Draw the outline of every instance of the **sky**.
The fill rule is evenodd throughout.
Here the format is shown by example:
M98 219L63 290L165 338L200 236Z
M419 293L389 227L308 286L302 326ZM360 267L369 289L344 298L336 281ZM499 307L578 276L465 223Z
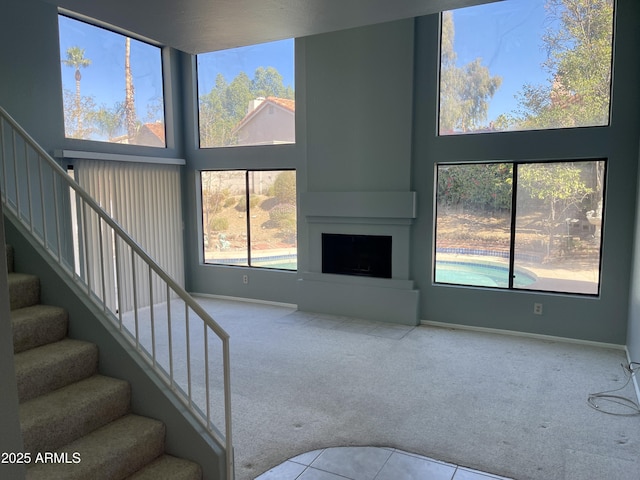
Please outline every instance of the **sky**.
M64 16L59 16L61 61L65 59L67 49L74 46L85 49L85 58L91 59L91 65L81 69L81 95L94 97L98 106L112 107L118 102L124 102L125 92L124 59L125 55L125 36ZM258 66L273 66L282 74L284 85L294 87L294 40L286 40L198 55L199 91L208 92L213 86L217 73L222 73L230 83L240 71L245 71L251 79ZM163 94L161 52L160 48L135 40L131 40L131 66L134 83L136 106L138 117L144 121L154 121L158 118L147 118L147 105L157 103ZM63 88L75 93L75 69L61 64Z
M203 54L197 56L198 81L199 95L207 94L214 85L217 74L221 72L229 84L240 72L244 71L252 79L255 71L259 67L274 67L282 75L284 87L291 86L295 91L294 72L294 39L285 40Z
M514 97L525 83L536 84L546 83L549 74L540 66L546 59L546 54L543 48L541 37L547 27L553 25L546 19L545 0L507 0L453 11L455 30L454 47L457 53L459 67L480 57L483 65L489 68L491 75L499 75L502 79L502 84L491 101L488 116L488 121L495 119L500 113L507 113L518 107Z
M547 82L549 74L541 66L546 57L541 38L546 28L554 26L547 17L544 5L547 0L507 0L453 11L455 30L455 48L460 66L480 57L492 75L500 75L502 84L490 103L488 121L494 120L499 114L511 112L517 108L515 96L525 83L542 84ZM60 20L60 39L62 58L69 46L79 46L85 49L85 56L93 61L90 67L82 69L82 94L94 96L99 106L104 103L108 106L124 101L124 36L62 16ZM230 83L241 70L251 78L258 66L273 66L282 74L284 85L294 87L294 40L281 41L199 55L197 64L199 94L207 93L213 86L217 73L222 73ZM138 116L146 120L148 102L152 103L162 96L161 53L159 48L137 41L132 41L132 67ZM61 69L64 88L75 91L74 69L63 65Z
M124 71L125 49L125 36L66 17L59 16L61 61L66 58L66 52L69 47L77 46L85 50L84 57L92 61L87 68L81 68L81 95L94 97L97 107L104 105L111 109L117 102L123 102L125 97L125 76ZM163 94L161 50L157 47L135 40L131 40L131 68L134 81L136 108L139 119L143 121L153 121L159 118L147 118L147 105L157 103ZM61 71L63 88L75 93L75 69L61 64Z

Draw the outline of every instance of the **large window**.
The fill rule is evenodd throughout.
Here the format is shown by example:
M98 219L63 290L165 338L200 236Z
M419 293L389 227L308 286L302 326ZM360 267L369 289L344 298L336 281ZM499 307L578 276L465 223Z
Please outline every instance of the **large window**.
M198 83L200 148L248 145L266 145L295 143L294 51L294 40L281 41L197 55L197 73Z
M477 163L437 165L436 234L434 279L436 283L597 295L600 283L601 245L605 175L605 161L592 161L529 163Z
M161 49L144 42L64 16L59 15L59 28L65 135L68 138L160 147L166 147Z
M294 170L234 170L230 171L201 171L203 242L205 263L262 267L289 270L297 270L296 176Z
M507 0L443 13L441 27L440 103L439 135L519 130L566 128L609 125L614 11L614 0Z

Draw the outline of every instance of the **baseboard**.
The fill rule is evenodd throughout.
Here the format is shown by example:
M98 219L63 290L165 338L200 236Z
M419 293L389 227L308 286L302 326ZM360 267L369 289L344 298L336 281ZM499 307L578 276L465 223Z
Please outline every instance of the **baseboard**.
M297 309L299 305L288 303L271 301L259 299L232 296L212 294L205 293L189 292L191 296L195 298L199 297L212 299L227 300L249 303L253 303Z
M424 320L420 320L422 325L459 330L465 330L504 335L528 338L558 342L576 344L621 350L626 350L626 346L615 344L563 337L508 330L473 326Z

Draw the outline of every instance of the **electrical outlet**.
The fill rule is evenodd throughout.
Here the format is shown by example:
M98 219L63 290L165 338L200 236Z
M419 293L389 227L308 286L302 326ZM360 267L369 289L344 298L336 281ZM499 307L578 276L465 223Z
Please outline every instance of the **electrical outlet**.
M242 280L243 284L247 284L249 283L249 279L248 275L244 274L246 275L243 275Z
M537 315L542 315L543 311L543 307L542 303L534 303L534 308L533 313Z

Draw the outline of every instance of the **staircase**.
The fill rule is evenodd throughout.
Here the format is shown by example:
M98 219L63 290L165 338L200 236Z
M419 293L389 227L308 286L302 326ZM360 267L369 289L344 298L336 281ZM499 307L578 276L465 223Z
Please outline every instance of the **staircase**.
M13 272L13 249L8 245L6 249L16 375L20 406L20 420L25 452L30 453L30 463L27 473L27 480L86 479L98 480L145 479L189 480L202 479L201 467L192 462L167 455L164 448L165 427L162 422L132 414L130 405L131 393L130 385L124 381L100 375L98 368L98 348L93 344L67 337L67 312L62 308L40 304L40 282L36 276Z

